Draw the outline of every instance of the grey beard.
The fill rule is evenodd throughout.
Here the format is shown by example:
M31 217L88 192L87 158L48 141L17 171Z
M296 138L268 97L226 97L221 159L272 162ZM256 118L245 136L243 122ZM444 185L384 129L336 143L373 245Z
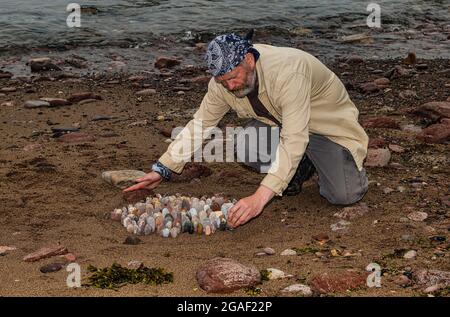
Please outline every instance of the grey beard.
M247 96L249 94L254 91L256 82L256 70L254 70L249 76L246 87L245 87L242 89L235 91L231 92L238 98L243 98Z

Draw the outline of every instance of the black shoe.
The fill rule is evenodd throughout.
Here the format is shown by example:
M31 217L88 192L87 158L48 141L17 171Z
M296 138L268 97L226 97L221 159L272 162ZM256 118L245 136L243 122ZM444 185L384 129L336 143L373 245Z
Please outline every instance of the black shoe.
M300 162L295 174L288 186L282 194L288 196L293 196L298 195L301 191L303 183L311 178L315 171L315 168L310 159L305 154Z

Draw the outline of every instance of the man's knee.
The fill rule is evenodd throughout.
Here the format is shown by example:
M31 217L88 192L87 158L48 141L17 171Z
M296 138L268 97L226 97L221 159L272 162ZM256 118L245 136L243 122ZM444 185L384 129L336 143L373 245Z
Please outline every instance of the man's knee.
M361 200L366 194L368 189L367 182L363 182L360 184L353 184L348 188L340 187L342 188L336 188L333 190L321 191L321 195L327 199L331 204L338 205L350 205L355 203Z

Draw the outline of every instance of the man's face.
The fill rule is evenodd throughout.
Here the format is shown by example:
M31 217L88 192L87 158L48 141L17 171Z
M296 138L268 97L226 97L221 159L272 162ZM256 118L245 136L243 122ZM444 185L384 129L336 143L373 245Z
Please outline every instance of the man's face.
M243 61L236 67L231 71L221 76L215 77L215 81L223 85L226 89L232 93L238 98L243 98L253 91L256 85L256 71L254 62L253 55L249 53ZM252 56L247 56L250 54Z

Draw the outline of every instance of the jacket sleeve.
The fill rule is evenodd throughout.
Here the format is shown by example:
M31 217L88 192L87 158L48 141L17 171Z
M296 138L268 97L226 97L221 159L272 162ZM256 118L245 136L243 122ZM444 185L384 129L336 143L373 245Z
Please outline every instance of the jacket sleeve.
M181 131L170 145L165 153L160 157L159 161L171 170L177 173L181 173L186 163L190 161L194 153L202 147L203 139L209 135L208 130L216 126L225 114L229 111L230 107L225 101L213 78L211 79L208 86L208 90L201 103L200 107L194 115L194 117Z
M310 105L311 83L309 77L299 73L292 73L282 79L277 81L276 88L278 92L275 102L279 104L282 110L282 127L280 135L280 141L276 153L275 159L266 176L260 184L275 192L275 194L281 196L295 173L299 163L306 149L309 139L308 123L310 118Z

